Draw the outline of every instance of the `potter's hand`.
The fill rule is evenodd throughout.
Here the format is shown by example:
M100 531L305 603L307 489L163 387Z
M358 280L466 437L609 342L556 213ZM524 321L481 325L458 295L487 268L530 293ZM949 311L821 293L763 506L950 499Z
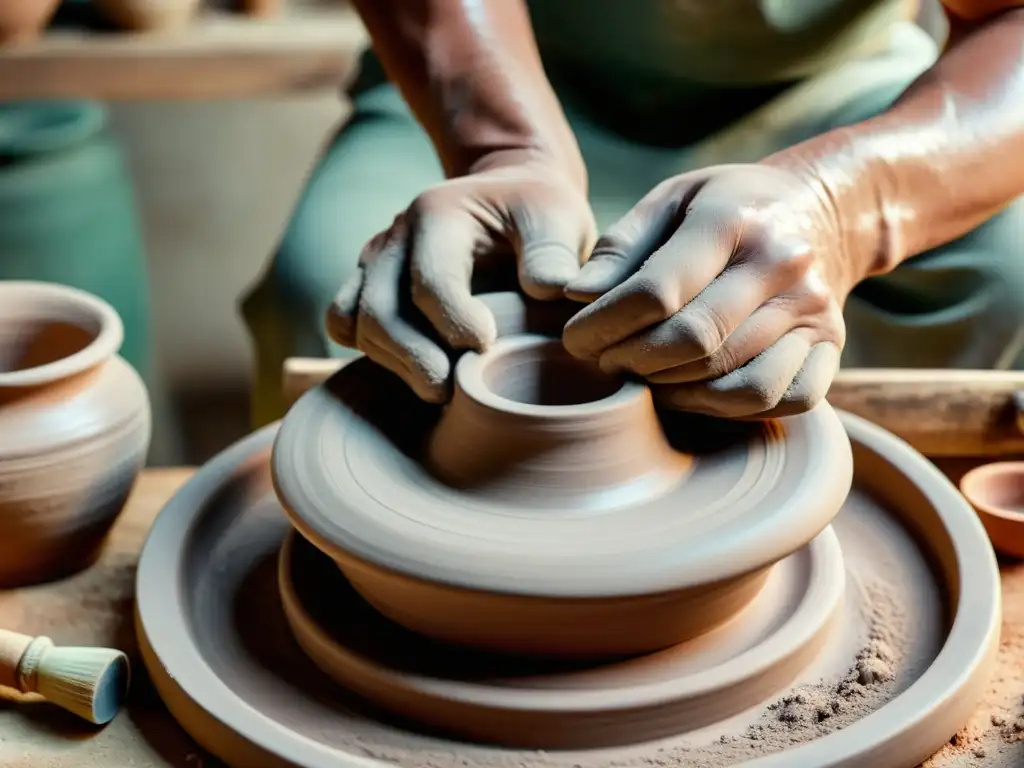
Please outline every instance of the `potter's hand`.
M566 284L578 275L582 258L590 251L596 235L593 217L580 183L548 162L522 153L510 153L485 159L472 173L443 182L420 195L394 223L365 247L357 274L341 289L327 315L328 334L339 344L360 349L370 358L400 376L424 401L441 402L447 399L450 360L446 350L483 350L496 338L495 320L488 308L471 294L471 278L475 266L492 258L516 258L519 283L526 294L540 300L562 297Z
M794 172L766 165L720 166L672 178L656 187L599 241L592 256L566 291L571 298L592 302L569 321L563 336L567 349L578 357L597 360L604 370L632 372L648 379L661 402L669 407L734 418L779 416L807 410L823 398L836 372L846 333L840 306L855 281L845 263L836 218L828 200Z

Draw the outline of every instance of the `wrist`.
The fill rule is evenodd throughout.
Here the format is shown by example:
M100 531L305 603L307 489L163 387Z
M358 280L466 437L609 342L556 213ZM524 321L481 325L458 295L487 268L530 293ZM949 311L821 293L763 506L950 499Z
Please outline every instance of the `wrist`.
M560 176L582 195L586 196L588 189L588 177L586 168L578 149L573 148L553 150L538 144L504 148L491 151L477 158L466 171L467 175L503 168L529 166L541 167Z
M848 290L865 278L890 272L907 257L907 245L898 217L898 211L888 210L884 203L888 196L883 186L888 175L873 166L873 162L882 162L882 156L867 150L858 131L843 128L824 134L768 157L762 162L795 174L807 188L813 206L820 210L822 224L832 242L837 262L836 271L840 272Z

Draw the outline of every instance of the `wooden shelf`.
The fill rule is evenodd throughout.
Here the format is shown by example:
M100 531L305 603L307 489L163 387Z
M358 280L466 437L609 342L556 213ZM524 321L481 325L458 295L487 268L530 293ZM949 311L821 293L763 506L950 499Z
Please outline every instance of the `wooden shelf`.
M36 43L0 49L0 100L60 98L88 98L104 100L164 100L241 98L276 95L343 86L354 72L358 57L366 42L365 30L352 10L307 9L265 20L221 12L204 13L188 30L172 34L99 32L63 29L52 30Z

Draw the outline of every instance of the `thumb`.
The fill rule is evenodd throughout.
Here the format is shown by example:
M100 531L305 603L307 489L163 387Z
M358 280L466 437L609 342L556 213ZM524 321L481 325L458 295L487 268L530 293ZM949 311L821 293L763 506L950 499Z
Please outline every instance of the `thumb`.
M596 236L596 227L592 212L584 200L572 210L553 208L546 210L543 204L520 209L512 212L515 235L512 240L517 256L518 276L521 287L529 297L540 300L563 299L566 286L579 276L581 264L592 247Z
M675 178L659 184L612 226L597 242L590 257L583 266L578 275L567 284L565 291L567 297L576 301L591 302L618 285L640 268L649 256L667 241L680 222L692 195L685 193L690 183L684 184L684 199L680 199L680 178Z

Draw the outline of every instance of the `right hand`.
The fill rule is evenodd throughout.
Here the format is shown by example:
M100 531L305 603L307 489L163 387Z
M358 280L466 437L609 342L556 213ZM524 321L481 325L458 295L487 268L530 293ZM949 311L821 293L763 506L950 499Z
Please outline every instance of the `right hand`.
M357 349L402 378L422 400L438 403L448 400L451 365L448 350L484 350L496 339L496 323L488 307L470 292L474 266L493 258L515 259L519 283L525 295L540 300L563 298L565 285L575 278L594 245L596 225L584 192L576 181L546 158L521 152L507 152L484 159L473 173L443 182L425 191L383 232L374 237L360 254L358 271L340 290L327 313L327 333L337 344Z

